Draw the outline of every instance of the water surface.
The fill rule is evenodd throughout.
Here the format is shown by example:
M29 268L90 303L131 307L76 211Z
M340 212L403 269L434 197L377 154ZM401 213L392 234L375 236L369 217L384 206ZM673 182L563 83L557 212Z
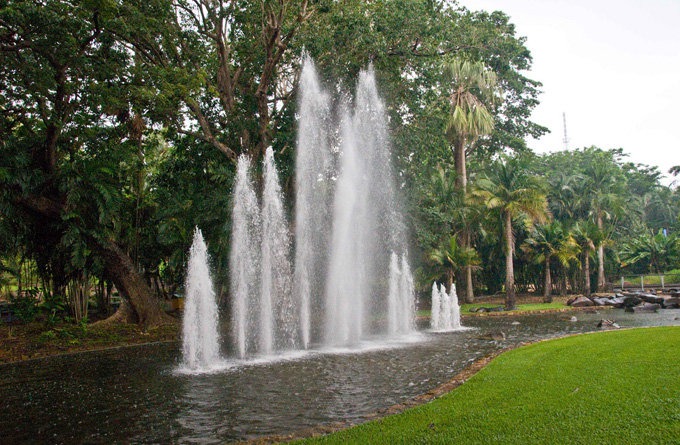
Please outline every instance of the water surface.
M225 371L209 375L185 375L175 372L181 358L176 344L163 344L70 355L0 366L0 430L3 443L220 443L272 434L284 434L339 421L360 422L369 414L428 391L449 380L472 361L496 350L524 342L574 333L598 330L596 324L602 318L614 319L623 327L665 325L680 325L680 310L665 310L655 314L628 314L618 309L595 314L576 313L577 322L570 322L571 313L508 317L483 317L466 319L463 324L477 329L441 334L422 332L418 341L395 347L377 347L364 352L342 353L315 352L293 359L247 365L234 365ZM506 341L494 341L490 334L504 332Z

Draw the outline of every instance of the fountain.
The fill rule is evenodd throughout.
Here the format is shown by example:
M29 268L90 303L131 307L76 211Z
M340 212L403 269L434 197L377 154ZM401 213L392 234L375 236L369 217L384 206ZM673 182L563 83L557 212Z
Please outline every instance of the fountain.
M186 369L194 371L212 369L220 360L219 348L218 321L218 310L210 275L207 248L200 230L196 227L190 252L186 282L186 292L183 325L183 364Z
M405 247L406 235L400 215L392 169L385 107L378 94L373 69L360 72L353 105L342 101L339 126L333 123L331 97L321 86L312 61L306 57L300 80L299 115L296 167L295 240L294 253L273 150L270 146L264 155L261 200L257 196L250 159L243 155L238 159L234 189L230 264L232 341L237 358L269 357L291 351L307 350L313 347L356 347L375 339L397 339L415 331L414 287ZM219 358L218 339L203 332L216 330L216 307L206 259L201 260L201 274L194 272L194 250L205 252L205 246L195 240L187 283L188 301L185 319L185 361L190 368L204 367ZM206 294L213 303L196 303L190 293Z
M431 323L431 330L439 332L445 332L463 329L460 319L460 310L455 283L452 284L450 292L447 293L445 287L434 282L432 288Z
M291 254L291 243L281 189L272 148L267 149L264 160L261 205L258 201L250 171L250 161L244 157L239 158L234 192L231 267L233 341L239 358L270 356L287 351L309 349L313 346L330 347L356 347L373 338L395 338L415 331L415 318L413 280L405 249L405 231L399 214L392 169L385 107L378 94L373 69L360 72L353 104L341 103L340 124L336 127L333 122L331 97L321 86L312 61L306 57L301 75L296 170L295 231L295 252Z

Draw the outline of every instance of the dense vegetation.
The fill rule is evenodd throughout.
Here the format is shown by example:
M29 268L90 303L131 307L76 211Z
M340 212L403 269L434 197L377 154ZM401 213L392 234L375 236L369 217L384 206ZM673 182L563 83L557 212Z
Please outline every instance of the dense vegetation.
M680 339L680 327L664 327L599 333L543 342L503 354L457 389L432 402L402 413L323 437L307 440L302 443L370 443L374 444L433 443L477 444L482 443L534 444L635 443L674 443L680 431L677 421L677 412L680 407L678 387L673 383L678 379L677 361L680 357L674 344Z
M147 325L161 324L165 316L158 302L180 291L192 228L199 226L209 242L221 303L228 301L227 271L230 195L237 156L245 152L258 162L267 146L274 147L287 194L292 193L294 174L296 85L303 51L310 53L328 82L336 82L339 94L350 89L359 70L372 62L389 109L395 155L414 236L411 251L423 292L435 278L465 283L466 297L509 289L507 306L512 306L514 291L566 292L604 287L606 279L624 272L662 271L678 266L679 191L661 184L658 169L627 163L623 151L594 148L536 156L527 148L526 141L548 131L528 118L538 102L540 83L527 77L532 55L503 12L472 12L442 0L320 1L96 0L78 2L14 0L0 3L0 271L2 288L29 317L38 298L52 316L68 307L75 320L87 319L89 295L95 294L100 314L107 314L114 288L124 299L118 316Z

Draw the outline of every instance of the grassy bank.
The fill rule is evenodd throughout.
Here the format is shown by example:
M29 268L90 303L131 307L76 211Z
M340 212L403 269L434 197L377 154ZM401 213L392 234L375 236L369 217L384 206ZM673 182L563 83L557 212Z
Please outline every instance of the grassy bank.
M365 424L327 436L307 440L302 443L374 444L431 443L478 444L483 443L524 444L580 444L603 443L629 444L676 443L680 434L680 327L663 327L597 333L538 343L502 354L458 389L432 402L399 414Z
M145 331L136 325L119 323L97 323L89 325L83 325L68 323L60 323L46 328L45 323L37 322L14 325L0 324L0 364L5 363L67 353L101 349L113 347L161 341L174 340L178 338L179 323L165 325Z
M566 298L557 299L551 303L533 302L518 304L516 309L512 311L504 311L503 313L508 314L528 312L555 311L570 309L566 304ZM474 308L485 307L489 308L492 307L504 306L502 300L495 299L493 300L469 304L465 303L460 306L461 314L462 316L469 315L475 315L475 313L469 311ZM417 317L430 317L432 312L428 309L424 309L417 312Z

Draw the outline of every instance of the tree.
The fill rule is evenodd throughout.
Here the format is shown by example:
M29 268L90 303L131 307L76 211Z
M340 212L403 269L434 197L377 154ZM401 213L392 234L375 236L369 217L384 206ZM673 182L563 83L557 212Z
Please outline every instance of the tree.
M561 222L557 221L552 222L535 226L530 238L526 239L522 247L525 250L529 250L536 256L536 260L544 265L544 301L548 303L552 302L552 297L551 260L556 257L563 266L573 259L578 252L578 245L571 234L565 230Z
M592 254L600 243L605 239L605 234L592 222L587 220L583 220L576 223L573 228L573 234L576 241L580 246L582 254L582 263L583 293L585 297L590 297L591 293L590 260Z
M0 100L3 110L0 128L0 201L21 222L28 238L23 239L46 282L53 282L57 288L62 288L85 268L96 270L101 266L127 300L140 324L150 326L163 322L166 317L154 295L117 238L125 220L119 213L121 204L119 165L138 149L137 136L142 130L131 112L128 91L119 89L120 79L129 79L130 55L116 45L107 30L107 25L114 15L110 5L89 3L75 5L59 1L40 4L22 1L3 6L0 10L0 83L4 85Z
M531 174L527 167L526 161L522 157L506 158L493 163L482 178L476 182L473 195L485 203L486 207L499 212L503 221L503 237L505 242L506 276L505 285L506 289L506 309L510 310L515 308L515 285L513 261L515 248L514 243L513 220L521 218L525 222L535 221L540 222L545 221L548 215L546 195L543 191L544 186L537 177Z
M461 247L458 243L455 235L444 241L443 241L439 247L430 251L428 257L429 261L442 268L446 278L447 288L450 291L455 280L455 276L457 272L468 267L478 267L480 262L476 251L472 248Z
M466 155L473 150L475 143L480 136L489 135L494 129L494 118L487 104L492 103L495 98L497 81L495 74L489 70L480 62L473 62L455 58L445 64L445 75L444 79L450 83L452 91L449 97L451 108L446 125L446 133L451 142L456 172L456 185L466 196L467 190L467 180ZM471 267L466 267L466 301L473 301L473 288ZM461 247L467 249L470 245L470 234L467 230L462 237Z
M584 174L585 180L583 184L584 192L589 205L590 213L598 229L602 234L606 234L605 227L605 219L609 220L623 208L625 180L621 174L621 170L606 153L594 152L591 161L587 164ZM600 242L596 244L598 264L597 292L604 292L606 284L604 258L604 247L607 237L602 237Z
M669 234L663 230L659 230L656 234L648 230L645 230L636 237L629 240L623 245L619 254L623 268L634 264L643 263L650 272L663 273L669 269L672 265L680 259L680 238L675 234Z
M455 58L445 64L445 81L449 81L452 91L449 97L451 108L446 125L446 132L451 142L456 172L456 185L465 192L467 185L466 156L474 150L474 145L479 137L491 134L494 127L494 117L489 108L495 99L497 80L496 75L488 69L480 62L472 62Z
M308 1L268 0L257 2L218 0L156 0L149 2L124 2L119 9L121 19L115 25L115 36L136 54L140 70L171 91L168 97L185 105L191 119L175 118L175 130L179 133L211 145L235 165L239 154L246 153L256 162L264 155L265 148L273 142L294 98L297 65L301 48L293 45L297 34L313 12ZM145 23L150 16L154 18L152 25ZM140 25L146 32L139 32Z

